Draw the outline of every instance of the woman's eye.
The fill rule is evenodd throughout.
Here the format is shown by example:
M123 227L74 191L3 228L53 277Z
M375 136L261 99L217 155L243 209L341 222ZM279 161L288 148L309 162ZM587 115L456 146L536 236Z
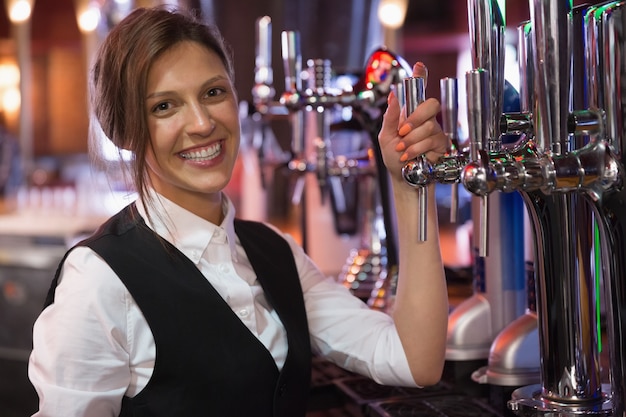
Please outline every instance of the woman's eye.
M171 107L170 103L166 102L162 102L155 105L152 110L154 112L162 112L166 111L171 108Z
M211 88L206 93L208 97L216 97L225 93L225 89L221 88Z

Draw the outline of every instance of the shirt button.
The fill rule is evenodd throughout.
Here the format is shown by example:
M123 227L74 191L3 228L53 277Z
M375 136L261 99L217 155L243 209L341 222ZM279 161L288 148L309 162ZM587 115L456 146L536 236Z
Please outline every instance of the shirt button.
M220 272L224 273L228 273L229 272L229 268L228 265L224 264L220 264L218 268Z
M225 235L223 230L221 229L216 229L214 233L214 238L219 241L223 241L224 239L224 235Z
M244 309L239 310L238 315L239 313L239 316L243 318L243 317L247 317L249 314L249 310L244 308Z

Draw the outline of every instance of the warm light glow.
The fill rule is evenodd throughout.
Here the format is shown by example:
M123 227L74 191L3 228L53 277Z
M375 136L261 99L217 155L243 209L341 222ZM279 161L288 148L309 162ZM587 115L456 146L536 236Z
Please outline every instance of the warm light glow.
M391 29L399 29L404 23L405 18L408 5L408 0L381 0L378 10L378 16L381 23L384 26Z
M18 111L20 107L21 101L21 97L19 89L15 87L11 87L0 91L2 91L1 102L1 108L8 113L14 113Z
M20 72L18 66L14 63L0 63L0 111L5 111L8 113L14 113L18 111L20 107L20 101L21 97L19 89L20 77Z
M18 86L20 79L20 73L17 65L13 64L0 64L0 91L6 88Z
M30 1L26 0L16 0L8 3L8 12L10 20L14 23L21 23L26 21L30 18L32 9L32 5Z
M94 4L89 4L83 11L79 13L78 18L78 25L81 31L85 33L93 32L97 27L100 21L101 16L100 11L98 6Z

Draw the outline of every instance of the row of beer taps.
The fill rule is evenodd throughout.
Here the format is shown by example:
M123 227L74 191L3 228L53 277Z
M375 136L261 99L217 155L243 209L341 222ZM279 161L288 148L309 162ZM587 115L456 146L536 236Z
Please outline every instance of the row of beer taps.
M608 1L599 5L573 7L571 0L529 0L531 19L518 25L521 112L503 113L505 26L505 13L497 0L468 0L469 35L472 52L472 69L465 74L469 132L467 142L458 137L458 82L453 78L441 79L442 125L450 140L449 153L433 164L421 157L407 163L402 173L406 182L417 189L421 205L425 205L425 186L433 182L453 184L453 218L456 213L456 184L461 184L481 202L477 230L479 255L488 256L489 196L495 192L520 192L532 223L535 266L535 289L540 360L540 383L516 389L508 406L518 415L573 416L583 414L626 416L625 346L626 294L626 202L624 155L626 99L626 1ZM409 113L423 98L423 80L412 77L410 67L399 57L383 48L374 52L367 63L364 76L351 90L338 91L327 88L329 62L311 60L309 64L309 85L303 88L298 32L282 32L282 47L286 78L285 93L274 102L270 61L267 45L271 21L266 16L257 22L259 45L254 96L256 108L263 113L288 112L293 129L294 171L315 172L322 187L330 176L375 175L378 179L388 235L391 265L395 264L392 229L384 168L376 156L375 132L380 122L387 94L393 89L399 90ZM350 105L373 134L374 161L347 161L329 154L324 132L328 125L323 110ZM319 109L320 140L316 161L312 165L303 153L302 109ZM603 305L606 312L608 347L611 361L609 385L600 380L600 325L597 314ZM368 79L382 60L390 64L380 76ZM502 135L514 133L521 137L515 144L503 144ZM425 219L421 216L419 239L426 239Z
M626 20L625 1L611 1L595 6L574 6L567 0L530 0L531 20L518 26L522 112L503 115L501 102L503 94L504 14L497 1L469 0L468 7L473 69L466 73L469 138L469 151L445 157L432 167L408 166L405 179L414 185L458 179L467 190L481 199L479 241L480 255L487 255L489 195L496 191L521 193L533 223L535 249L536 289L540 352L540 384L518 388L508 406L519 415L624 415L624 336L626 234L625 166L623 162L626 65ZM606 303L608 343L611 367L609 385L601 382L599 313L602 303ZM500 136L511 132L522 134L522 139L512 147L503 146ZM601 294L600 283L604 284L605 292Z

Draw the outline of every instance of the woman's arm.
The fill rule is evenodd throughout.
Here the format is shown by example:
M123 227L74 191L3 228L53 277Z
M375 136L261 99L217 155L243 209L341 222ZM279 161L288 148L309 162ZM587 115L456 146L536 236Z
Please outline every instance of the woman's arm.
M445 357L448 311L448 297L439 239L434 184L428 185L427 230L427 240L423 242L418 241L418 225L419 211L417 191L403 181L401 171L405 162L424 153L432 163L445 153L448 140L435 118L440 109L439 101L431 98L419 105L415 111L405 119L396 96L392 92L388 100L388 108L384 116L379 141L386 166L390 174L398 226L399 273L393 318L405 351L415 383L423 386L435 384L441 378ZM414 76L426 77L426 68L419 63L414 66Z
M80 247L73 250L65 261L60 281L55 293L55 301L42 312L34 325L33 348L29 363L29 377L40 398L40 408L34 417L63 416L73 417L94 416L118 416L122 398L128 388L131 379L126 328L128 296L123 285L106 263L88 248Z

